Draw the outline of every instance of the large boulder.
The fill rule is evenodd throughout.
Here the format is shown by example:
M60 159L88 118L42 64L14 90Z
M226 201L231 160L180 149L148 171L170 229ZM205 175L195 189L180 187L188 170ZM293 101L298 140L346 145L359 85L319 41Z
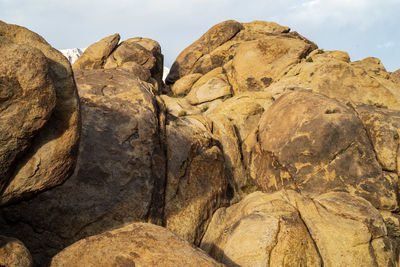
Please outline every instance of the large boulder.
M345 103L350 100L380 107L385 107L398 110L400 109L400 95L399 86L389 79L389 75L379 60L375 58L368 58L361 61L351 62L347 53L340 51L329 51L315 50L305 59L301 63L294 66L282 77L270 86L269 90L277 96L284 92L284 88L299 87L306 88L340 100Z
M165 222L167 228L179 234L189 241L198 244L205 231L214 211L224 205L226 205L228 187L223 154L209 131L204 124L195 118L188 118L170 120L166 128L167 163L168 169L167 183L165 190Z
M56 255L52 260L51 267L72 266L86 266L90 267L101 266L122 266L120 267L137 266L195 266L224 266L211 258L205 253L199 249L194 247L189 243L177 235L161 227L150 224L140 223L134 223L118 229L84 239L68 247Z
M118 67L126 70L132 73L143 81L152 83L155 86L153 90L159 92L163 87L163 57L159 43L151 39L139 37L131 38L119 43L120 39L119 33L104 38L88 47L80 57L73 65L73 69L80 70L105 69L117 68Z
M213 257L217 260L229 266L321 266L322 261L317 248L298 212L296 208L282 198L265 194L260 192L256 192L248 196L240 202L228 208L220 208L214 215L205 235L202 240L201 247Z
M217 260L229 266L394 266L397 259L389 238L386 226L380 213L365 199L341 192L333 192L321 195L313 199L305 197L292 190L276 192L272 194L257 192L250 194L240 202L228 208L221 208L214 214L213 218L201 243L201 247Z
M17 239L3 236L0 236L0 266L15 267L33 267L33 261L30 253L23 243Z
M163 217L163 201L165 174L165 157L161 142L162 135L160 131L158 109L151 85L140 80L127 71L117 69L101 70L77 71L75 77L81 98L82 119L83 123L79 159L74 175L63 185L40 195L32 200L5 208L3 216L6 221L0 224L0 232L20 238L32 252L35 261L39 264L44 264L55 254L65 247L87 236L96 234L136 221L149 221L161 224Z
M387 210L396 210L398 206L398 178L397 171L392 167L387 169L379 163L372 143L366 130L371 121L364 125L357 112L351 104L345 105L334 99L305 90L295 90L284 95L275 102L262 117L253 141L246 144L246 158L250 171L250 175L255 183L268 193L284 188L289 188L299 190L308 196L314 196L324 192L335 191L344 191L363 197L369 201L377 208ZM397 154L398 139L394 139L396 131L391 130L389 134L397 145L387 144L389 149L395 149ZM391 127L397 127L394 122Z
M1 121L0 130L0 187L1 191L0 204L14 202L22 198L29 197L42 191L63 183L73 172L76 163L80 130L80 117L78 96L69 61L57 50L52 47L40 36L20 26L8 24L0 21L0 82L2 86L0 94L0 117Z
M258 40L245 42L239 45L233 58L232 62L227 69L228 76L235 93L246 91L260 91L267 87L272 83L282 77L292 67L298 63L312 51L313 47L305 41L286 37L274 36Z
M234 37L244 27L239 23L233 20L229 20L218 24L214 26L209 30L205 34L179 54L175 62L174 62L166 79L166 84L173 84L175 81L184 76L191 73L193 68L200 58L208 54L218 47Z
M104 64L107 58L115 48L118 44L120 40L120 35L116 33L110 36L106 37L91 45L87 48L85 50L79 58L74 62L73 67L75 69L88 70L97 69L101 68Z

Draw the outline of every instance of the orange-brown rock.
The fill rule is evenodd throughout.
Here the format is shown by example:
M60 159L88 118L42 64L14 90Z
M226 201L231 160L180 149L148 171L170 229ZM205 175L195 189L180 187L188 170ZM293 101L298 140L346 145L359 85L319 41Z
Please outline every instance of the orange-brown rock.
M21 241L17 240L18 239L2 236L0 236L0 266L15 267L32 267L33 263L31 255L28 250Z
M74 62L73 67L75 69L87 70L96 69L100 69L104 64L107 58L116 47L120 40L120 35L116 33L110 36L104 38L94 43L87 48L85 50L81 56Z
M379 60L375 58L368 58L361 61L351 62L347 53L340 51L329 51L315 50L303 61L295 66L276 82L272 84L269 89L277 97L281 94L283 89L294 87L303 87L339 100L345 103L350 100L380 107L383 106L393 109L400 110L400 93L399 86L389 79L389 73L387 73Z
M50 46L42 37L20 26L8 24L0 21L0 70L1 74L0 113L1 122L0 129L0 183L1 191L0 204L4 204L33 195L62 183L72 174L76 163L80 130L80 119L78 98L70 64L68 60L58 51Z
M330 191L344 191L363 197L372 203L376 208L394 210L398 208L398 180L397 171L384 168L379 164L375 151L365 128L369 124L364 125L353 107L345 105L334 99L318 94L303 90L295 90L284 95L275 102L261 118L255 138L251 146L251 153L246 154L250 170L250 175L258 186L269 192L278 190L282 188L292 188L311 196ZM394 138L393 129L390 137ZM391 142L386 145L391 148Z
M191 266L222 267L223 265L210 258L207 254L192 245L177 235L161 227L150 224L140 223L130 224L130 225L82 240L68 247L56 255L52 260L51 267L72 266L86 266L90 267L101 266L119 266L123 267L134 266Z
M227 186L227 177L225 173L224 158L222 152L213 139L205 125L194 117L170 120L166 127L167 141L168 174L165 192L165 220L167 228L179 234L189 241L198 244L205 231L213 213L216 209L226 204Z
M209 30L201 37L191 45L181 52L172 66L168 75L166 79L166 84L173 84L175 81L184 76L191 73L191 70L197 61L203 56L208 54L221 45L229 40L237 34L244 27L239 23L233 20L229 20L218 24L213 27Z
M298 63L312 51L312 46L302 40L276 36L272 36L259 40L245 42L239 45L237 49L231 65L227 69L229 79L235 93L246 91L261 91L275 81L280 79L289 69Z
M151 85L142 81L127 71L116 69L76 71L75 77L81 98L82 118L82 135L79 160L74 175L61 186L48 191L29 201L9 206L3 210L4 219L12 223L0 222L0 231L21 239L32 252L36 263L43 265L55 254L65 247L85 237L96 234L136 221L151 221L160 224L163 219L165 168L165 155L160 143L162 137L159 126L158 109Z
M312 198L307 198L294 191L289 190L267 194L259 192L252 193L236 204L228 208L221 208L214 214L213 218L201 243L201 248L208 252L212 257L228 266L395 266L397 257L389 239L387 228L380 213L365 199L342 192L331 192Z

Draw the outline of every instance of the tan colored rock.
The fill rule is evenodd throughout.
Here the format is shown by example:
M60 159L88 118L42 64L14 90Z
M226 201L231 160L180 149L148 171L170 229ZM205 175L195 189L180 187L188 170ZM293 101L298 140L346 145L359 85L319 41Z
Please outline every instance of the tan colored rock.
M198 87L192 89L186 97L190 104L195 105L207 102L230 95L232 95L231 87L228 82L224 79L216 77L210 79L204 84Z
M195 74L190 74L183 77L174 83L171 88L172 92L176 95L186 95L191 89L194 83L201 77L202 77L202 74L198 73L193 73Z
M248 177L242 159L240 140L238 136L237 129L233 123L225 115L221 114L212 114L207 117L212 120L213 130L213 134L221 144L223 149L223 153L225 161L225 165L228 172L228 177L233 177L233 182L229 180L231 188L233 188L235 192L240 194L240 190L246 185Z
M313 199L305 197L293 190L276 192L271 194L256 192L249 195L240 202L228 208L221 208L214 214L213 218L201 243L201 247L213 257L229 266L358 266L394 266L396 258L396 253L389 240L386 227L382 217L376 209L365 199L342 192L332 192L320 195Z
M211 118L215 115L222 115L226 117L234 124L237 129L240 142L244 141L248 136L252 130L256 128L260 119L262 114L271 106L274 101L274 99L269 92L245 92L227 99L210 113L206 114Z
M151 52L140 45L134 42L122 42L115 50L110 56L105 63L104 68L109 68L112 66L107 66L113 63L117 66L122 66L124 63L132 61L142 65L145 69L149 69L156 64L156 60L153 56Z
M224 159L221 150L217 147L204 124L196 119L190 118L178 119L169 122L166 129L167 135L167 157L168 175L165 196L165 220L167 228L179 234L189 241L198 244L209 222L214 211L225 204L227 185L227 178L225 172Z
M74 62L73 67L75 69L87 70L96 69L100 69L104 64L107 58L111 53L117 46L120 40L120 35L116 33L110 36L104 38L99 41L94 43L88 47L78 59Z
M151 73L150 70L146 69L141 65L133 61L129 61L121 65L121 68L130 72L134 74L135 76L144 81L149 81L151 77Z
M224 266L212 259L199 249L195 248L190 244L177 235L161 227L150 224L138 223L134 223L118 229L84 239L70 246L62 251L53 258L51 264L52 267L65 266L86 266L90 267L99 266L167 266Z
M390 76L393 81L398 85L400 85L400 69L396 71L391 73L391 76Z
M341 101L345 103L350 100L376 106L385 106L391 109L400 110L400 92L397 87L390 79L379 60L371 58L356 62L350 62L347 53L338 51L330 51L324 52L320 50L309 56L301 63L296 65L284 76L278 81L271 85L269 89L276 97L281 94L283 89L294 87L301 87L310 89Z
M291 196L291 201L298 209L304 222L307 226L311 235L317 246L325 266L395 266L395 252L389 241L385 224L382 217L376 209L367 201L360 197L352 196L347 193L341 192L331 192L318 196L312 200L302 197L297 196L295 201Z
M56 97L53 82L49 77L50 73L46 58L41 51L30 46L21 44L14 43L4 37L0 37L0 72L2 73L1 82L2 86L0 99L1 103L0 116L2 122L0 125L0 178L1 189L5 188L9 182L10 177L15 167L14 165L20 155L25 153L30 146L31 140L49 119L56 104Z
M254 192L240 202L228 208L221 208L214 214L213 218L201 243L201 248L217 260L229 266L321 266L322 261L319 255L318 250L298 212L285 198L282 193L266 194L259 192Z
M186 98L178 97L174 97L166 95L160 95L163 100L166 106L167 110L168 113L176 117L182 117L190 115L196 115L201 113L201 108L194 106L191 105Z
M296 39L285 38L272 36L261 40L250 41L240 44L232 61L231 69L227 71L227 75L235 93L246 91L259 91L267 88L270 84L279 79L293 66L298 63L312 51L312 46L306 42Z
M150 71L151 77L155 80L157 85L154 87L162 88L163 83L162 79L163 67L163 56L161 53L161 49L160 45L156 41L146 38L136 37L124 41L119 45L115 49L109 56L106 60L104 66L105 69L113 68L118 67L123 67L129 71L132 62L136 63L142 67L146 71ZM137 75L137 67L133 69L135 74ZM143 81L150 81L147 79ZM156 91L159 92L158 88Z
M191 45L181 52L172 66L170 71L166 79L166 84L173 84L177 80L182 77L190 73L191 69L196 62L204 55L208 54L222 44L226 42L239 32L244 27L239 23L233 20L229 20L223 22L216 25L210 29L201 37Z
M386 109L384 108L377 108L367 105L360 104L355 107L356 112L363 123L369 138L373 145L378 161L384 170L400 174L396 164L400 161L398 154L400 128L400 112Z
M148 38L138 37L134 37L136 38L131 38L126 40L125 42L134 42L142 46L146 49L151 52L156 60L156 62L154 66L150 69L152 77L157 81L159 87L161 88L163 84L163 77L164 61L164 57L161 51L161 47L159 43L156 41Z
M45 265L51 257L65 247L87 236L98 234L110 229L119 227L128 223L139 221L149 221L161 224L163 217L163 201L165 174L165 158L161 143L162 134L159 128L156 101L150 84L145 83L127 71L115 69L105 70L76 71L75 76L81 98L82 117L83 125L79 159L74 175L61 186L46 192L31 200L4 208L3 213L4 219L12 223L0 222L0 232L20 238L36 253L32 255L38 265Z
M0 236L0 244L1 242L0 251L0 265L10 267L29 267L33 266L33 263L31 255L29 251L22 242L14 238L7 237L3 236Z
M307 195L314 196L321 193L331 191L344 191L363 197L372 203L378 209L395 210L398 206L397 197L398 193L397 182L398 184L397 174L384 172L378 161L373 148L363 124L353 108L345 105L334 99L304 90L296 90L286 94L278 99L261 118L256 135L256 141L251 150L250 154L245 153L250 170L250 175L257 185L267 192L271 192L284 188L296 189Z
M0 162L0 172L2 192L0 203L4 204L33 195L62 183L72 174L76 163L80 130L80 115L78 97L70 63L60 52L52 47L40 36L23 27L5 23L0 21L1 55L1 66L3 75L1 83L5 86L0 98L3 105L0 109L1 123L0 130L3 142L16 142L13 148L2 142L0 150L8 146L7 151L1 151ZM12 129L8 127L16 127L19 129ZM10 169L9 162L13 162ZM29 113L25 108L30 108ZM13 138L8 134L13 133Z
M290 31L290 27L282 26L278 24L273 22L259 21L252 21L254 22L246 23L242 23L243 27L244 25L244 31L243 29L242 33L247 32L245 33L249 35L251 34L255 35L256 34L266 34L264 35L271 34L276 34L287 33Z

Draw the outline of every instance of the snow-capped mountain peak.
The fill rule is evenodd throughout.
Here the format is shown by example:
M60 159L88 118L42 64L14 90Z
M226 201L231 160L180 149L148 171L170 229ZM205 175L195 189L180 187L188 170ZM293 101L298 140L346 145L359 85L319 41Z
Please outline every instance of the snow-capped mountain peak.
M59 51L70 61L71 65L72 64L77 60L84 51L87 48L74 48L72 49L64 49Z

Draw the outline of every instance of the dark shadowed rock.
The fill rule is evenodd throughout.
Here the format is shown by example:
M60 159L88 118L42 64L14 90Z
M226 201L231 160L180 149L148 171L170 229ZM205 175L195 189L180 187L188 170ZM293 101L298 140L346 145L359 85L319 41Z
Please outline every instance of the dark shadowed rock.
M0 151L1 205L6 203L30 196L64 182L73 172L77 156L80 131L80 119L78 98L70 64L68 60L57 50L51 47L43 38L23 27L4 23L0 21L0 47L1 51L0 62L1 76L0 117L2 122L0 127L1 145Z
M201 239L214 211L218 208L226 204L227 178L225 172L224 159L221 151L212 137L208 129L198 120L194 118L184 118L170 121L166 127L167 141L168 174L167 183L165 191L165 220L167 228L179 234L189 241L199 245Z
M129 71L112 69L108 70L77 71L75 76L81 97L82 117L83 124L79 158L75 174L63 185L40 195L30 201L4 208L4 218L11 224L1 223L1 233L14 233L32 250L33 257L38 264L44 264L52 256L65 247L85 237L103 232L132 222L149 220L156 223L161 223L163 218L163 198L165 171L165 162L164 153L160 146L160 137L156 102L150 85L133 76Z

